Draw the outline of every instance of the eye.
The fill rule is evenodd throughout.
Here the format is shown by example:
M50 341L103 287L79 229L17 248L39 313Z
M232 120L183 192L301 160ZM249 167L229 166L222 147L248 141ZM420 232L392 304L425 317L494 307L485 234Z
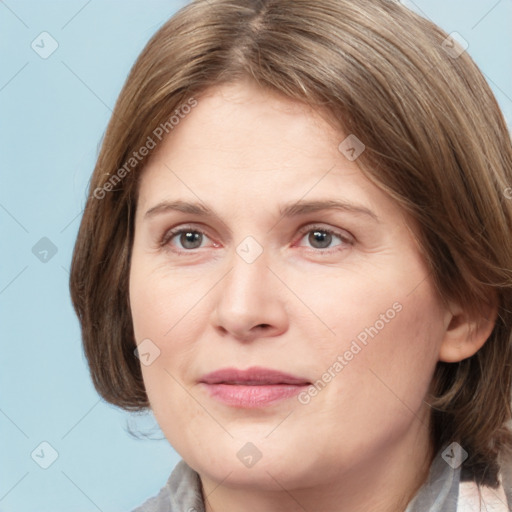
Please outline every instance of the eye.
M322 250L336 248L335 250L343 249L345 247L352 244L353 242L350 236L346 233L341 232L323 227L317 226L313 226L301 231L303 235L301 241L305 239L307 243L314 249ZM299 243L299 246L304 246L304 243Z
M298 245L308 247L308 243L311 248L325 253L332 252L328 249L337 250L341 250L348 246L354 244L351 236L347 233L320 226L309 226L301 230L302 236ZM203 231L195 227L189 227L185 226L167 231L164 235L160 243L163 246L168 246L176 252L186 252L204 248L209 238ZM211 245L215 247L218 246L212 242ZM306 243L301 242L305 240Z
M196 228L182 227L184 228L175 229L167 232L161 242L161 245L170 245L177 248L178 250L185 251L197 249L201 248L205 239L209 239L204 232Z

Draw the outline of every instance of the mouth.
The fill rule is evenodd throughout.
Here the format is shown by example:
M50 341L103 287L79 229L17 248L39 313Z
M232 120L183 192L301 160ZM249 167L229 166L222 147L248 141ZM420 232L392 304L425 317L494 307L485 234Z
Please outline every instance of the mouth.
M246 370L240 370L233 368L227 368L215 371L203 376L199 382L209 393L210 397L232 407L247 408L257 408L267 406L294 396L312 383L307 379L271 369L260 367L252 367Z

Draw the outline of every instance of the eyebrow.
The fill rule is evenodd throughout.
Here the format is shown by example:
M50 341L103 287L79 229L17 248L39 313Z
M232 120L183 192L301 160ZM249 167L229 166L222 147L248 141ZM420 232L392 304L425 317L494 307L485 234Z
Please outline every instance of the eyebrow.
M328 200L300 201L284 205L280 207L279 212L281 216L287 218L328 210L338 210L350 213L364 215L379 223L380 221L379 217L371 210L365 206L359 205L344 201L334 200L326 199ZM210 208L200 203L177 200L178 201L163 201L147 210L144 216L145 219L161 214L173 211L177 211L185 213L204 217L209 216L216 219L221 220L219 216Z

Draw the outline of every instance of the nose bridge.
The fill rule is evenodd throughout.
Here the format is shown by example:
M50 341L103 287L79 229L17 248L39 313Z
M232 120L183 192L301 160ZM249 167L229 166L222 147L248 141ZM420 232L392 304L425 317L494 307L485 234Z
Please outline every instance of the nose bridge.
M254 328L264 326L267 334L281 332L286 328L287 320L280 291L275 278L269 268L269 255L260 244L256 245L255 240L245 239L234 250L229 264L230 270L223 279L217 295L215 322L217 326L239 338L247 338L256 333L261 331Z
M253 240L243 240L236 248L232 256L231 263L231 270L227 276L223 287L222 296L230 305L233 310L237 310L241 313L252 310L255 312L257 307L270 299L269 295L273 292L269 282L268 254L263 249L261 245L256 246Z

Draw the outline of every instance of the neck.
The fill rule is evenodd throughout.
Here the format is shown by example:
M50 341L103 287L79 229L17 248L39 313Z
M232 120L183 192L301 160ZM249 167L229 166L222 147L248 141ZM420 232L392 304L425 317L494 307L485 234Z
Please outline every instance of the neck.
M241 484L228 476L221 482L210 479L205 475L201 475L202 488L206 512L262 512L308 512L318 510L325 512L361 512L370 510L374 512L403 512L411 500L427 478L433 455L430 445L428 431L423 424L417 422L419 427L411 429L406 437L388 445L364 460L346 464L341 460L338 468L323 467L320 475L294 480L292 470L298 468L291 465L284 474L279 473L270 466L252 474L250 487L245 483ZM307 485L318 481L322 483Z

